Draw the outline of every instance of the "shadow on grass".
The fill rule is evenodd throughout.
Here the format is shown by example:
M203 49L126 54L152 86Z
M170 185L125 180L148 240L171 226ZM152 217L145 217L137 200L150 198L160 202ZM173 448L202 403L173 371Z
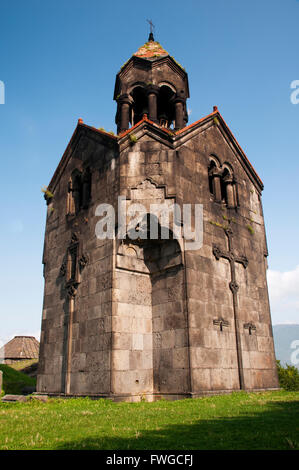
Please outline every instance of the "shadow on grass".
M284 402L266 403L272 409L254 413L240 410L240 416L210 419L199 419L191 423L169 425L150 430L138 429L136 436L126 437L117 437L118 431L114 431L113 436L103 434L98 437L94 435L65 443L55 448L59 450L74 449L98 450L190 450L241 449L245 450L282 449L299 449L299 400L298 401ZM120 429L119 434L125 431ZM133 422L127 424L133 425Z

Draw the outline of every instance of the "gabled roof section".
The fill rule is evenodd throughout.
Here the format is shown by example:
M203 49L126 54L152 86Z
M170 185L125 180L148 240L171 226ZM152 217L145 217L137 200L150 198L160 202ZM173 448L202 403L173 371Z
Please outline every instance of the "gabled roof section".
M155 134L160 139L164 140L166 145L171 146L175 149L179 147L194 136L197 130L200 131L201 128L207 125L217 125L226 140L238 156L245 169L253 181L255 181L260 191L262 191L264 186L262 181L252 165L235 137L224 120L217 107L215 105L212 113L189 125L175 132L171 130L163 128L151 121L145 116L143 118L140 122L119 136L120 143L122 142L126 136L130 139L130 135L139 133L139 139L149 128L153 131L151 134L153 138Z
M118 136L118 140L121 151L122 150L130 145L135 142L135 139L139 140L142 136L146 134L150 134L152 138L156 139L163 142L166 146L173 148L173 140L175 133L168 129L163 128L157 124L150 120L149 120L145 114L142 119L132 127Z
M262 191L264 187L263 183L259 176L250 162L247 157L245 153L230 129L223 118L218 109L215 105L213 112L207 116L193 123L186 127L181 129L175 133L175 142L183 138L188 140L188 134L191 138L193 131L201 127L209 121L213 121L214 124L217 125L226 139L231 145L242 161L247 169L258 185L260 190Z
M48 189L53 192L60 178L60 176L63 172L76 147L76 146L82 134L86 135L86 131L89 133L96 135L101 135L104 141L117 144L117 137L111 133L107 132L101 128L98 129L94 127L84 124L82 119L78 119L78 123L75 129L68 145L59 163L49 184Z

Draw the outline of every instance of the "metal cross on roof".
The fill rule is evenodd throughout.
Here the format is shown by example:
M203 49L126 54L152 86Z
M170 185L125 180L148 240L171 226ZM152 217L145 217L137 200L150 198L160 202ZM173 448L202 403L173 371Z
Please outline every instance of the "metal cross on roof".
M154 41L154 38L153 31L155 27L152 21L153 20L147 20L148 24L149 22L150 28L150 32L148 40L150 41Z
M148 24L149 22L150 28L150 33L153 33L153 31L155 27L153 23L152 24L152 20L147 20Z

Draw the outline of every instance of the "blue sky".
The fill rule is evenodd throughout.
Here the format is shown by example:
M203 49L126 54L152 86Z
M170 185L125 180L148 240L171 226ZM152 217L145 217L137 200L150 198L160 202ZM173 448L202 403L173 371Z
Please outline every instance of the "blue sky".
M8 339L15 334L38 334L41 318L43 283L41 263L46 210L40 187L48 184L80 116L87 124L115 131L113 93L115 76L124 62L148 39L148 17L156 24L155 37L186 69L189 75L190 97L188 104L190 112L189 122L195 121L212 111L212 106L216 105L265 184L263 199L269 249L270 287L273 323L299 322L299 269L298 242L299 234L298 205L299 143L299 106L290 103L291 81L299 79L298 42L299 1L294 0L253 0L175 1L126 1L102 2L98 0L29 0L25 1L0 0L0 80L5 83L5 104L0 106L1 205L0 340Z

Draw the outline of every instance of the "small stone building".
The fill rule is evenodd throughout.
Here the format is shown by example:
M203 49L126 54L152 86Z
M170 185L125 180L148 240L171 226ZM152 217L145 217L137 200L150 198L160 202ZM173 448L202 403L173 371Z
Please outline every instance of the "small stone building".
M2 347L0 353L1 360L6 364L11 364L15 362L26 361L34 359L38 360L39 354L39 342L35 337L31 336L16 336Z
M151 34L148 41L122 66L116 78L114 98L117 104L116 118L117 136L86 124L80 119L45 194L48 206L43 259L45 284L40 357L37 386L38 392L56 395L84 395L108 397L118 400L153 400L162 396L171 399L242 390L265 390L278 388L266 275L268 255L261 196L264 185L215 105L210 114L188 125L187 100L189 96L188 76L184 68L156 42ZM146 237L133 236L129 230L119 237L122 213L120 195L129 209L139 204L146 208L146 222L153 220L152 204L163 204L166 208L178 206L182 215L186 205L202 207L203 237L197 248L190 248L188 235L175 236L177 227L182 227L182 216L173 215L168 238L163 235L163 223L160 218L156 237L152 237L146 224ZM100 238L97 234L103 203L112 207L116 215L112 222L115 237ZM190 221L193 232L200 217L192 213ZM142 225L139 220L134 227L135 235Z

